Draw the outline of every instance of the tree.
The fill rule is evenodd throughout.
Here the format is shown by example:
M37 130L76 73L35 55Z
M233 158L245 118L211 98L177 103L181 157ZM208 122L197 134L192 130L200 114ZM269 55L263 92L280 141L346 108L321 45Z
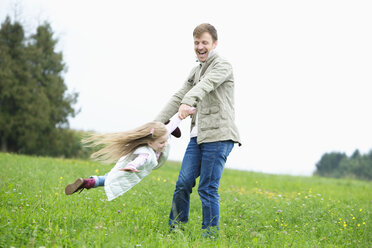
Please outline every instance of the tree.
M71 132L65 132L61 129L68 128L68 116L74 117L76 112L72 106L76 103L78 95L77 93L67 94L67 89L62 74L65 70L62 53L55 52L55 47L57 40L53 39L53 33L49 24L45 23L38 27L36 34L31 36L31 43L29 47L30 51L32 77L36 80L37 86L41 93L48 101L48 108L45 113L45 116L48 120L47 125L43 131L45 135L39 137L38 147L45 150L50 149L42 145L50 143L51 139L56 138L62 134L67 135L71 135ZM65 140L73 140L73 138L71 137ZM59 130L59 134L55 133ZM54 143L58 144L61 142L56 142ZM40 153L48 153L40 151ZM53 133L56 135L51 135Z
M9 149L13 150L17 145L16 138L20 130L16 127L23 124L21 120L26 108L25 103L31 101L25 97L27 97L29 76L27 66L27 61L24 31L22 26L18 22L12 24L8 16L3 24L2 22L0 33L0 123L1 145L3 152Z
M23 28L18 22L12 23L8 16L1 26L0 36L0 130L2 151L10 151L30 154L49 155L53 149L49 146L56 143L53 139L59 138L58 132L70 135L70 132L64 132L60 129L68 128L68 116L74 117L76 112L72 106L77 102L78 93L69 94L62 75L65 70L65 66L63 62L62 53L55 52L55 47L57 40L53 38L53 33L49 24L45 23L37 28L37 32L28 39L24 36Z
M345 154L339 153L327 153L323 155L320 161L316 164L317 170L315 173L317 175L329 177L342 178L349 178L367 180L372 180L372 151L364 155L360 154L359 150L355 150L355 151L349 158Z
M342 160L347 158L347 156L343 153L331 152L333 153L327 153L322 156L320 160L316 165L317 170L315 174L322 176L331 176L338 168Z

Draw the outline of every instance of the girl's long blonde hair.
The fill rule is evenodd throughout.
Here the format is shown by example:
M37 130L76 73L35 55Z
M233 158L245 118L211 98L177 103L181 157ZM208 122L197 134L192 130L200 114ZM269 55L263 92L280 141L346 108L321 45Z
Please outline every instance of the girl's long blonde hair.
M139 127L129 131L113 133L101 134L93 134L88 137L83 139L82 142L85 146L94 147L104 147L90 155L91 158L105 163L109 163L116 162L120 158L135 151L138 148L142 146L148 145L148 142L152 142L159 138L163 136L168 132L164 124L160 122L149 122Z

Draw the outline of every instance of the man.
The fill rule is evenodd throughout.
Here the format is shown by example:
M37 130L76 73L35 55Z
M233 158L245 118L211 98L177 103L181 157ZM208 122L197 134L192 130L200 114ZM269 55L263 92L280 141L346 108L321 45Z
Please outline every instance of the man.
M194 47L199 63L192 71L180 90L175 93L165 107L156 118L157 121L165 122L178 111L180 118L184 119L192 113L192 108L196 108L196 112L192 116L190 141L185 153L174 193L169 223L172 229L176 224L188 222L190 199L190 195L195 184L196 178L200 176L198 192L202 202L202 210L203 216L202 229L207 229L208 233L213 229L218 230L219 218L220 214L218 189L220 180L226 160L235 143L240 143L239 133L234 122L235 115L234 106L234 82L232 68L230 64L219 56L215 51L218 42L216 29L212 25L205 23L196 27L193 33L194 41Z

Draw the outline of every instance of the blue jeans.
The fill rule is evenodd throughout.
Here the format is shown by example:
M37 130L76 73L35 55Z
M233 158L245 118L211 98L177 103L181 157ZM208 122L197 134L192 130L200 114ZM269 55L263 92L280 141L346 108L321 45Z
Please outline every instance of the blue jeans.
M104 186L105 180L108 174L107 172L104 176L92 176L89 178L94 178L95 180L95 182L94 189L95 187Z
M190 197L192 190L196 183L196 179L200 176L198 191L202 204L202 215L203 213L202 229L208 229L211 227L218 227L220 213L218 188L226 160L234 145L233 141L224 141L205 143L198 145L196 141L196 137L191 138L185 153L173 197L172 208L171 208L169 224L171 226L180 222L186 223L189 217Z

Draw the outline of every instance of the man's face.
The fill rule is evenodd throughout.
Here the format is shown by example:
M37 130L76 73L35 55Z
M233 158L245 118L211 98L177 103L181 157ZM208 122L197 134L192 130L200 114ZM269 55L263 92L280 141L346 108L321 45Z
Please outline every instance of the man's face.
M215 49L217 45L217 41L213 41L213 39L211 35L207 32L205 32L199 37L194 37L194 49L198 58L200 62L204 62L206 61L211 50Z

